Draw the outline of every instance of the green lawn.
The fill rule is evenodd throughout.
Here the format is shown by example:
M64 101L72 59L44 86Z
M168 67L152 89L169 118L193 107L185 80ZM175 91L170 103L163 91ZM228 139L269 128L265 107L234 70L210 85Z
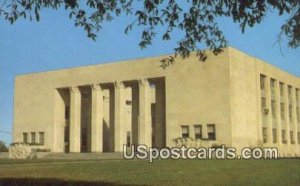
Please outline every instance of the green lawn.
M134 160L109 160L87 161L68 161L46 160L24 161L0 160L0 185L37 185L49 183L52 185L189 185L187 186L196 185L300 185L300 159L282 159L280 160L158 160L153 163L148 163L148 161Z

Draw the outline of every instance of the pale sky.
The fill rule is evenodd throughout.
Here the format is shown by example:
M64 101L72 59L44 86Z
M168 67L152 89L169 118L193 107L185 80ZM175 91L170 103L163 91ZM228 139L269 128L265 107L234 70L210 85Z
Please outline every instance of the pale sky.
M146 49L142 50L138 47L140 29L136 29L127 35L124 34L124 29L133 19L126 17L119 18L110 23L105 24L103 29L95 42L87 38L85 32L80 28L75 28L73 22L68 18L68 14L63 9L57 11L43 10L41 14L41 18L40 22L31 22L27 20L20 20L16 24L12 25L0 18L0 112L0 131L12 132L13 116L13 105L14 77L20 74L45 71L65 68L105 63L122 60L153 56L173 53L176 43L181 35L174 34L171 41L163 41L156 39L151 46ZM261 59L286 71L300 77L300 48L296 49L288 48L286 41L282 41L281 48L276 43L281 26L287 18L286 16L282 17L278 17L274 12L270 12L260 25L253 28L248 28L245 34L241 34L239 26L227 19L220 19L219 23L228 41L228 45L238 49L246 53ZM0 132L0 139L8 144L11 143L12 135Z

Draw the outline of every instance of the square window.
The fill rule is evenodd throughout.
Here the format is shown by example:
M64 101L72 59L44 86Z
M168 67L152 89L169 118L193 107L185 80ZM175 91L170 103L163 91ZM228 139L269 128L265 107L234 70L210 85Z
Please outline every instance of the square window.
M182 138L189 138L189 126L181 126Z
M287 143L286 136L286 131L284 130L282 130L282 143L286 144Z
M34 144L36 143L36 139L35 132L31 132L31 143Z
M27 133L23 133L23 143L28 143L28 134Z
M294 138L294 134L293 131L290 131L290 138L291 144L295 144Z
M282 102L280 107L281 111L281 119L284 120L285 120L285 104L283 103Z
M266 81L265 83L266 79L266 76L261 74L260 77L260 87L263 91L265 89L265 85Z
M262 128L263 142L263 143L267 143L267 129L268 128L264 127Z
M194 125L195 139L202 139L202 126L200 125Z
M276 104L274 100L271 101L272 114L273 118L276 118Z
M40 145L44 145L44 132L39 132L39 143Z
M215 124L207 124L207 129L208 139L211 140L216 140L216 131Z
M277 143L277 129L273 129L272 131L273 137L273 143Z
M284 94L284 83L280 82L280 96L283 96Z

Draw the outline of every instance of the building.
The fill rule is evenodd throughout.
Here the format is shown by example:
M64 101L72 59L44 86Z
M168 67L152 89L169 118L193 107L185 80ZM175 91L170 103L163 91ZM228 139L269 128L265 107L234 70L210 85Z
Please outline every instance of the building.
M189 137L205 141L209 144L222 144L239 149L246 147L277 147L281 155L288 156L300 155L300 91L300 79L258 59L245 54L233 48L227 48L218 56L208 53L208 61L200 62L194 53L187 59L177 58L175 64L163 69L159 67L162 56L128 61L124 62L97 65L16 76L15 84L13 142L23 142L49 149L53 152L101 152L122 151L124 144L145 144L153 147L171 147L175 145L174 139L181 137Z

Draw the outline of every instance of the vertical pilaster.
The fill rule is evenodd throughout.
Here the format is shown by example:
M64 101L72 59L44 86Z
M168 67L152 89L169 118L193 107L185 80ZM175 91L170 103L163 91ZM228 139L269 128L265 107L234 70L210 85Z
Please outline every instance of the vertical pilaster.
M267 143L273 143L272 128L273 128L272 125L272 116L271 99L271 91L270 82L271 80L269 76L267 76L266 79L266 108L268 109L267 122Z
M297 104L296 99L296 90L293 86L292 91L292 111L293 119L293 123L291 123L292 127L291 126L293 133L293 140L295 143L296 145L297 143L297 138L298 134L297 133L298 129L297 124L297 113L296 108Z
M155 89L155 96L156 100L155 109L155 132L154 136L155 140L155 146L160 148L164 146L165 146L165 104L165 88L164 83L160 82L156 84Z
M282 129L281 115L281 111L280 107L281 105L280 88L280 84L278 80L275 83L275 88L276 104L276 110L277 114L276 112L277 124L277 142L280 146L282 143L282 135L281 137Z
M141 79L143 80L139 80L139 120L138 135L139 143L151 147L152 143L152 132L151 113L151 104L150 89L150 85L147 79Z
M70 152L80 152L80 148L81 134L80 135L81 129L81 94L78 87L70 87L70 136L69 142L70 140Z
M126 144L126 137L125 119L125 87L123 83L121 82L115 82L115 101L114 105L115 111L115 118L114 122L115 122L114 128L115 136L114 145L115 143L114 150L116 152L121 152L123 149L123 145Z
M288 92L288 88L287 84L284 84L284 89L285 105L285 113L286 129L286 137L287 145L289 148L290 144L290 125L289 110L289 101Z
M139 112L139 89L138 85L133 85L132 88L132 144L137 145L138 145L138 134L139 116L138 118Z
M203 139L207 139L208 137L207 124L203 123L202 126L202 135Z
M102 152L103 150L103 92L99 84L92 84L92 101L91 124L91 152Z

